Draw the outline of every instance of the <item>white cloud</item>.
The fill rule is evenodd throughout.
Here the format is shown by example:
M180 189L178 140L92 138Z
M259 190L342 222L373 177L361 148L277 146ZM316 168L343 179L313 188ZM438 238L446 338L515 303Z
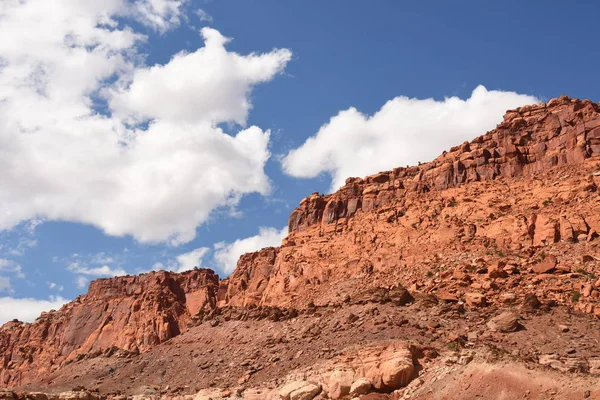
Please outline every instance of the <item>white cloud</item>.
M180 19L181 9L186 0L138 0L129 5L129 10L131 10L134 15L138 16L141 22L163 33L171 28L180 24Z
M67 266L67 270L74 273L84 275L88 275L98 277L108 277L123 276L128 274L124 269L120 268L113 268L107 265L100 266L96 267L91 267L84 265L77 261L75 261Z
M332 190L339 188L348 177L360 177L396 167L415 164L432 160L444 151L493 129L502 119L505 110L540 101L534 97L513 92L489 91L484 86L478 86L466 101L453 96L442 101L397 97L389 101L373 116L364 115L354 108L341 111L300 147L289 152L282 162L285 172L295 177L310 178L325 172L332 176Z
M76 286L80 289L85 289L87 286L89 282L89 279L86 277L81 275L76 277L75 282Z
M25 278L25 276L23 272L22 271L22 266L14 261L0 258L0 272L11 273L18 277L19 278Z
M151 271L155 271L164 270L166 269L165 265L161 262L155 262L152 267L151 270ZM141 270L140 273L148 272L149 271L143 270Z
M35 232L35 227L37 226L37 222L34 218L33 220L20 224L10 231L8 232L2 232L0 229L0 257L4 256L15 257L21 257L30 249L38 245L38 241L34 238Z
M254 236L237 240L232 243L221 242L214 245L215 253L214 258L217 263L225 273L230 274L237 267L237 262L241 255L268 247L279 246L288 233L288 228L285 227L280 230L270 227L261 227L258 234Z
M190 252L182 254L177 256L176 272L181 272L191 270L195 267L200 267L202 264L202 259L210 249L205 247L201 247ZM173 269L173 266L170 267Z
M28 0L6 0L0 3L0 169L3 175L0 196L0 230L11 229L21 222L33 219L73 221L93 225L114 236L132 235L141 242L169 242L175 245L190 241L195 237L196 227L206 221L213 210L220 207L234 207L242 196L249 193L267 194L271 186L263 168L270 155L268 148L270 132L252 126L230 136L215 125L220 122L245 122L251 106L250 98L253 85L271 80L284 68L291 54L288 50L274 50L270 53L242 55L227 51L225 38L216 30L205 28L206 46L192 53L180 53L166 64L148 68L140 63L145 55L139 52L145 37L126 24L132 16L162 32L180 22L182 1L160 0L109 0L101 2L73 0Z
M169 259L162 262L159 261L154 263L150 269L141 269L136 272L140 273L144 273L152 271L167 270L179 273L191 270L196 267L201 268L204 258L211 249L206 247L202 247L179 255L174 258Z
M39 242L35 239L26 238L24 237L25 238L20 238L16 246L12 248L7 253L16 256L22 256L24 255L26 250L35 247L38 243Z
M53 282L47 282L48 288L51 290L55 290L59 292L61 292L64 290L64 286L62 285L58 285L57 283Z
M198 17L199 17L200 21L204 21L209 23L213 23L213 17L204 10L202 9L197 9L195 12Z
M49 300L42 300L30 298L22 298L0 297L0 325L13 319L16 319L27 322L32 322L44 311L48 311L53 309L57 310L63 305L69 301L59 296L58 297L50 296Z
M100 253L91 254L89 257L90 262L96 264L107 264L114 263L115 261L114 257L108 255L104 252L98 252Z
M0 292L11 292L12 288L12 287L10 279L11 278L0 276Z
M209 121L215 124L232 120L244 126L251 106L248 96L253 85L271 80L275 74L281 72L291 57L291 52L286 49L276 50L266 54L252 54L244 56L231 52L227 52L224 46L230 39L225 37L217 30L206 27L200 31L205 41L205 46L192 53L182 52L174 56L168 64L136 69L130 86L112 93L110 104L115 113L136 120L160 119L193 123Z

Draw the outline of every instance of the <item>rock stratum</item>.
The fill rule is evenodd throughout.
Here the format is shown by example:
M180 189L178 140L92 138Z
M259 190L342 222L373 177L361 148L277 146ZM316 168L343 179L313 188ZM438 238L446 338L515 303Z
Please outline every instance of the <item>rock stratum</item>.
M0 328L0 385L11 389L0 396L18 398L89 398L129 396L210 399L230 398L265 399L383 399L534 398L581 399L599 395L600 358L598 320L600 313L600 105L565 97L508 111L497 128L446 152L431 162L349 180L335 194L314 194L304 199L289 217L289 234L280 247L243 255L231 277L222 280L211 270L201 269L177 274L165 271L93 281L85 294L60 309L42 314L33 324L12 321Z

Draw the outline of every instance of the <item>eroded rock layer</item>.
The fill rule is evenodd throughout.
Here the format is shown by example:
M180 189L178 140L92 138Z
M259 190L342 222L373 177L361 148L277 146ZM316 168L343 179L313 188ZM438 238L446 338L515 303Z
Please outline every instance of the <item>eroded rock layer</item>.
M508 112L498 128L446 152L432 162L413 167L396 169L364 178L349 178L344 187L331 195L314 194L304 199L289 217L289 234L280 248L268 248L242 256L232 276L221 281L212 271L203 269L178 274L165 271L93 281L87 293L59 310L43 314L33 325L12 321L0 328L0 385L12 387L34 385L75 369L76 363L90 363L98 357L133 359L151 354L158 357L174 337L184 337L192 328L199 340L206 340L197 329L212 329L224 321L295 321L300 312L319 313L318 309L337 310L368 304L404 305L419 297L419 302L453 306L458 316L466 308L474 313L506 307L529 311L557 306L600 317L600 281L596 276L600 258L598 247L600 228L600 111L599 104L562 97L544 104L529 106ZM521 326L516 315L508 313L491 322L493 332L516 332ZM193 379L187 371L180 371L172 379ZM144 371L128 364L133 378ZM387 386L374 378L373 386L382 390ZM344 345L354 344L350 334ZM158 369L157 376L169 376ZM176 351L172 358L184 357ZM334 325L329 333L339 332Z
M214 309L219 282L218 276L211 270L203 269L178 274L162 271L140 275L96 280L91 283L87 294L79 297L57 311L43 313L32 325L16 321L5 324L0 330L0 384L17 386L47 375L64 365L85 357L110 353L137 354L180 334L186 329L191 317L202 311Z
M357 178L348 178L345 185L336 193L329 195L314 194L304 199L289 217L289 232L298 232L319 224L325 225L349 219L359 211L370 212L405 196L407 192L425 192L436 189L441 190L473 182L515 177L543 172L557 166L582 164L589 157L600 156L600 106L591 102L562 97L543 104L526 106L507 112L502 123L495 129L471 141L451 149L433 161L419 166L398 168L361 179Z
M242 257L234 274L222 284L220 298L223 303L252 304L304 305L309 301L329 301L352 290L354 286L377 285L382 282L407 285L421 281L425 273L458 265L479 269L473 259L493 256L514 251L522 256L514 260L499 256L497 261L521 268L538 268L530 257L540 246L560 244L554 251L569 251L562 245L578 247L582 252L600 231L600 207L597 191L600 181L598 162L600 154L600 107L595 103L562 97L544 104L529 106L507 112L503 121L496 129L445 153L432 162L409 168L399 168L364 178L349 178L343 188L330 195L314 194L304 199L289 218L289 234L280 249L267 249ZM575 271L575 260L569 254L558 257L564 268Z

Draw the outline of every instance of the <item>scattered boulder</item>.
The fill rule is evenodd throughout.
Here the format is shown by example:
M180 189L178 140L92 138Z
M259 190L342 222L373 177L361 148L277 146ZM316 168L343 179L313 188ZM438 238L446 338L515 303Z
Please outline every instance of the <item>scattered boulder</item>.
M369 392L372 386L371 382L368 379L364 378L360 378L351 384L350 395L355 396L366 394Z
M17 394L7 389L4 389L0 388L0 399L5 400L16 400L17 398Z
M592 358L588 360L589 370L589 374L600 376L600 358Z
M346 367L338 367L331 373L329 377L328 394L331 399L339 399L346 396L350 393L352 384L354 380L355 373L353 369Z
M273 400L278 398L277 396L273 396L272 390L264 389L258 389L254 388L245 390L244 389L243 396L243 400Z
M452 293L445 291L439 291L437 295L438 298L443 301L448 302L458 302L459 298L459 296L454 293Z
M555 270L557 264L557 260L555 256L551 255L547 255L542 261L538 263L533 265L533 268L532 266L534 272L540 274L549 273Z
M100 397L95 394L93 394L87 391L79 390L81 391L71 391L63 392L58 395L58 399L61 400L98 400L99 398Z
M359 400L388 400L389 398L389 396L384 394L378 393L368 393L370 394L363 395L359 397Z
M396 389L405 386L410 382L414 369L412 354L406 346L390 346L380 353L376 352L365 358L363 358L363 362L365 371L365 376L372 384L376 390L383 390Z
M562 372L586 372L589 368L587 362L578 358L562 358L555 354L548 354L544 355L540 355L537 362L541 365L548 366L554 369L558 370Z
M525 310L534 310L538 309L542 305L538 298L535 294L531 293L527 293L529 294L526 294L523 300L522 306L521 308Z
M502 278L506 278L508 277L508 273L504 270L505 264L506 263L500 262L495 265L488 267L488 277L491 279Z
M288 383L279 390L279 398L282 400L312 400L316 395L320 393L321 387L313 383L305 381L293 381Z
M468 306L473 307L481 307L486 305L487 304L487 300L485 295L478 293L466 293L465 296L465 301Z
M488 328L492 331L506 333L517 331L519 329L520 325L518 321L519 317L515 313L511 312L504 312L499 315L491 319L487 324Z
M363 395L359 397L359 400L388 400L389 398L389 396L384 394L378 393L368 393L370 394Z
M582 256L582 263L584 263L584 264L589 262L593 262L595 259L596 258L588 254L586 254Z
M500 294L500 298L501 302L507 304L511 304L515 302L517 298L516 294L511 292L506 292L508 293L504 293Z
M224 398L222 395L223 391L220 389L203 389L198 392L194 398L194 400L223 400Z

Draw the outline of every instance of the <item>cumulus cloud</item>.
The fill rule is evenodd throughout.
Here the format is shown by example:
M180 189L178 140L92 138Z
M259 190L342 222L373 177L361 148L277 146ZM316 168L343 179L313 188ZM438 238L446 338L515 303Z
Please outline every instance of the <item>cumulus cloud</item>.
M59 296L50 296L49 300L41 300L30 298L22 298L0 297L0 325L10 320L15 319L27 322L33 322L43 311L56 310L69 301Z
M177 272L181 272L191 270L196 267L201 267L203 258L210 249L205 247L201 247L190 252L182 254L177 257L177 262L175 270Z
M288 50L276 50L263 54L240 55L226 50L227 39L214 29L202 29L206 45L194 52L177 54L165 65L145 66L140 51L145 36L133 29L140 24L128 23L132 18L161 32L179 24L183 0L109 0L101 2L68 0L47 1L43 0L6 0L0 4L0 169L3 173L0 195L0 230L8 230L26 220L60 220L91 224L114 236L132 235L141 242L168 242L176 246L195 238L196 227L206 221L213 210L220 207L234 207L242 196L248 193L268 194L270 187L263 168L270 155L268 148L270 133L254 126L229 134L218 127L219 122L244 124L251 106L250 95L255 85L272 79L283 70L291 55Z
M92 267L82 265L78 262L74 262L67 266L67 270L74 273L84 275L88 275L96 277L108 277L123 276L128 274L124 269L120 268L113 268L107 265Z
M89 282L89 279L86 277L81 275L76 277L74 281L78 289L85 289L87 286Z
M245 253L256 251L266 247L279 246L288 233L288 228L285 227L280 230L272 227L261 227L258 234L254 236L237 240L231 243L220 242L214 245L215 252L214 259L222 271L229 275L236 268L238 259Z
M305 178L315 177L322 173L329 173L332 178L332 191L342 186L347 177L360 177L396 167L430 161L449 148L476 137L492 129L500 122L506 110L527 104L538 102L537 98L512 92L489 90L479 85L465 101L455 96L441 100L397 97L389 101L372 116L366 115L353 108L342 111L335 115L301 146L289 152L282 161L284 171L291 176Z
M276 50L266 54L252 54L244 56L231 52L227 52L224 46L230 39L225 37L217 30L206 27L201 30L201 34L205 41L205 46L192 53L183 52L175 55L169 63L148 68L140 68L135 71L132 82L123 90L113 93L110 100L111 107L115 113L126 116L134 120L161 119L190 122L199 122L208 121L214 123L232 121L244 125L251 106L248 95L253 85L271 80L274 75L281 72L291 57L291 52L286 49Z

